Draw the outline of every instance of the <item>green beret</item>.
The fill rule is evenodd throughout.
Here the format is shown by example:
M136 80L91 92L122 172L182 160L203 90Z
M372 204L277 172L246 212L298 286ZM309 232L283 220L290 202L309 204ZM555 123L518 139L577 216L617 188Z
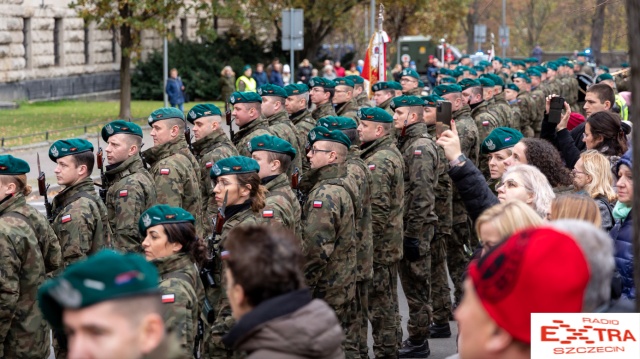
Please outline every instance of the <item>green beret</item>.
M309 82L309 86L310 88L317 87L322 87L326 89L336 88L334 87L336 86L335 82L329 79L322 77L312 77Z
M344 77L347 79L350 79L355 85L364 84L364 78L358 75L349 75Z
M487 78L491 79L494 83L494 86L504 86L504 82L501 76L491 73L487 74L485 74L484 77Z
M462 90L463 91L470 88L476 87L480 87L482 86L480 82L478 80L470 79L464 79L458 82L458 84Z
M484 72L485 68L486 67L482 66L477 65L473 67L473 69L479 72Z
M478 62L478 65L484 67L492 66L492 65L489 61L483 60L482 60Z
M581 52L576 55L578 56L583 57L587 57L590 55L585 52Z
M283 87L271 84L268 84L261 86L257 89L257 93L262 97L267 96L271 96L284 98L288 97L286 92Z
M471 68L467 66L463 65L456 67L456 70L461 71L469 71Z
M424 82L422 80L418 80L418 87L420 88L424 88L425 86Z
M505 58L504 60L503 58L503 63L512 63L512 59L510 58Z
M514 91L519 92L520 90L518 86L513 83L507 83L509 84L505 85L505 89L513 90Z
M466 54L464 56L463 54L460 58L460 60L468 58L470 58L470 55Z
M482 77L477 80L481 85L483 88L488 87L493 87L496 85L494 81L487 77Z
M542 74L536 69L529 68L526 72L526 74L530 77L536 77L541 78L542 76Z
M538 63L538 59L534 57L529 57L531 58L524 59L525 63Z
M396 108L405 107L411 107L418 106L422 107L423 105L423 101L420 97L414 96L408 96L404 95L397 97L393 98L391 105L391 107L394 111Z
M347 136L339 130L335 130L331 131L325 127L319 126L314 128L309 132L308 137L309 143L311 147L315 142L320 141L327 141L339 143L349 148L351 146L351 142Z
M438 100L439 101L446 101L445 99L435 94L431 94L431 95L421 97L423 101L423 107L437 107Z
M569 59L568 57L562 56L564 57L560 57L555 61L557 62L568 61ZM585 52L581 53L585 55L581 55L583 56L587 56ZM581 56L579 53L578 56Z
M392 81L388 81L390 82L379 82L375 83L372 87L372 91L375 92L382 90L390 90L388 89L395 90L400 90L401 92L402 88L401 86L398 82Z
M210 172L210 177L214 179L220 176L234 174L257 173L259 172L260 168L259 164L253 159L248 157L242 156L233 156L231 157L225 158L215 163Z
M233 92L229 99L229 102L233 105L237 103L262 103L262 99L260 95L258 93L254 92Z
M585 64L585 62L581 61L577 61L576 63L580 66L586 65Z
M242 72L244 73L246 70L251 69L251 66L249 65L245 65L243 68Z
M338 77L333 80L335 83L337 87L338 85L352 87L352 89L355 85L353 81L352 80L345 77Z
M531 69L534 69L538 71L542 74L547 72L547 68L546 67L541 65L539 65L531 67Z
M221 110L217 106L213 104L198 104L191 109L188 113L187 118L188 121L193 124L197 119L205 117L214 116L222 116Z
M142 129L137 124L123 120L116 120L109 123L102 128L101 132L101 136L104 141L108 141L108 138L116 134L126 134L140 136L138 137L143 137Z
M420 80L420 76L419 75L416 71L411 68L405 68L404 70L403 68L401 75L402 77L406 76L415 78L416 79Z
M548 70L551 69L549 70L557 71L558 67L557 63L555 62L548 62L546 66Z
M623 68L627 68L629 67L629 63L628 62L624 62L619 65Z
M123 254L109 250L103 250L67 267L62 274L47 281L39 287L37 295L39 307L44 317L54 329L62 329L63 325L63 309L81 309L106 301L146 295L161 295L158 285L159 277L156 267L139 254Z
M504 60L501 57L495 56L492 61L497 61L501 63L502 64Z
M472 75L477 76L477 71L475 69L471 68L469 68L468 72Z
M462 92L462 88L457 84L442 84L437 86L433 89L433 93L439 96L444 96L442 95L453 93L460 93Z
M450 64L458 65L459 64L459 60L456 59L456 60L451 61Z
M503 64L503 68L507 69L511 69L511 66L508 64Z
M596 81L596 83L599 83L606 80L614 80L613 76L609 73L604 73L597 76Z
M316 126L320 126L325 127L331 131L336 130L340 130L357 129L357 125L356 121L351 118L344 117L338 116L328 116L319 119Z
M285 92L286 90L287 97L303 94L309 92L309 87L305 84L289 84L284 87Z
M600 65L599 68L600 69L607 73L611 72L610 71L608 67L604 65Z
M182 208L178 207L174 207L164 204L158 204L146 210L139 218L138 225L139 233L145 238L147 229L154 226L167 223L182 223L189 222L195 225L195 219L189 212Z
M30 167L28 163L22 159L16 158L11 155L0 155L0 175L19 175L26 174L30 172Z
M68 139L64 140L59 140L53 143L49 150L49 156L52 161L56 163L57 159L71 155L76 155L85 152L93 152L93 145L88 141L84 139Z
M483 141L481 145L481 153L486 154L496 152L503 149L512 147L520 141L523 137L522 133L518 130L506 127L498 127L491 131L491 132Z
M148 122L149 126L158 121L163 120L176 118L180 119L184 121L185 120L184 113L180 109L171 107L165 107L156 110L152 112L148 118Z
M453 77L448 76L440 79L440 84L453 84L457 83L457 79Z
M285 154L289 155L293 160L297 153L296 149L287 141L277 137L266 134L258 136L251 139L248 146L249 152L253 153L255 151L265 151L278 153Z
M529 76L527 76L527 74L523 72L515 72L512 76L512 78L520 78L525 80L527 84L528 83L531 83L531 80Z
M452 71L451 76L455 77L456 78L463 76L463 72L461 70L457 70L457 69Z
M368 121L384 123L393 123L393 117L386 111L380 108L376 107L364 107L359 109L357 113L357 117L362 121Z
M452 70L443 67L443 68L438 69L438 74L445 75L451 75Z

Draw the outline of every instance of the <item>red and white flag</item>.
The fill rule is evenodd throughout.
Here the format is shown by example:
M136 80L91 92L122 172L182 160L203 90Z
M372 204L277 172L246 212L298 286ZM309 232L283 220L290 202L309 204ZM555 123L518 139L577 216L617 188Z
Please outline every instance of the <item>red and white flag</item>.
M389 43L389 38L386 32L382 28L382 16L380 13L379 24L379 30L373 34L368 46L364 62L362 77L369 81L369 89L376 83L386 81L386 69L387 61L386 57L387 49L387 43Z

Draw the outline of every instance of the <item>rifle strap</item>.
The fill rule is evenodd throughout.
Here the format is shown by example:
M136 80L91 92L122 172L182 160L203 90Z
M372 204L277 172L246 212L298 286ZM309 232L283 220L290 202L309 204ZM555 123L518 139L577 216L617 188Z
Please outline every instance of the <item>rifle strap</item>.
M7 212L0 215L0 217L10 217L22 220L23 221L27 224L29 225L29 226L36 237L38 233L33 225L25 215L21 213L11 211L13 212Z
M55 219L60 213L65 208L72 203L81 198L85 198L90 200L99 205L99 204L94 197L93 197L89 194L85 192L79 192L71 196L53 211L52 216Z

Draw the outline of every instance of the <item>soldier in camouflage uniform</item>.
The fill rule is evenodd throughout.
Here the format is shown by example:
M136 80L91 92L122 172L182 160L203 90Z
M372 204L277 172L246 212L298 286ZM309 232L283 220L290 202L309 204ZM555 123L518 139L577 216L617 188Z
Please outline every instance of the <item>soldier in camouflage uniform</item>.
M196 339L199 320L205 320L202 313L204 302L204 288L196 267L198 261L207 257L205 246L191 244L195 235L195 218L188 212L182 208L165 205L156 205L144 212L139 221L139 227L140 235L145 237L142 245L146 259L156 266L160 276L159 287L162 293L164 312L163 318L168 331L175 334L185 353L192 353L202 345L201 338Z
M174 108L162 108L153 112L149 117L148 122L152 128L151 135L154 141L154 146L143 152L144 159L151 166L150 173L154 179L158 203L182 208L188 211L199 220L196 226L198 237L203 238L204 230L202 219L202 200L199 179L199 166L196 159L190 152L183 133L186 125L182 111Z
M513 76L513 83L521 90L517 96L519 109L521 114L519 131L520 130L525 137L534 137L535 133L533 127L538 112L536 102L536 100L532 97L530 92L531 80L524 72L516 72Z
M284 87L287 94L287 98L285 101L285 107L290 119L294 125L299 145L302 146L299 156L301 156L302 168L303 173L310 169L308 158L304 154L306 153L307 137L309 131L315 127L317 121L311 115L311 113L308 109L309 99L310 95L308 86L304 84L291 84Z
M251 155L248 149L248 145L252 138L258 136L266 134L271 134L268 121L262 114L261 104L263 99L255 92L234 92L230 97L229 101L233 107L232 115L239 129L235 134L233 141L240 156L250 157Z
M36 227L23 210L27 205L23 196L31 191L26 185L26 174L31 170L25 161L9 156L0 156L0 180L3 190L0 194L0 248L3 258L0 268L2 279L0 283L0 358L27 358L40 359L49 357L49 331L41 313L36 306L37 289L45 281L45 263L38 238L41 234L36 232ZM20 189L14 176L23 176L25 180ZM15 194L6 194L13 189ZM57 265L60 260L58 252Z
M310 151L308 155L312 169L304 176L299 189L306 194L307 199L302 208L302 251L306 261L304 269L307 284L313 293L314 298L323 299L333 308L346 334L358 328L351 304L356 298L357 256L357 242L354 204L357 200L357 195L353 190L355 184L347 174L346 164L348 149L351 144L348 138L340 131L330 131L324 127L316 127L309 134ZM346 358L360 358L359 343L354 341L354 335L348 335L345 340L344 347Z
M448 270L454 286L455 307L461 300L463 288L462 284L463 274L469 261L464 248L471 237L471 223L469 219L463 202L456 188L452 188L452 227L453 229L451 239L446 245ZM479 149L478 130L476 125L471 116L471 109L464 101L462 94L462 88L456 84L440 85L434 88L434 93L444 98L452 103L452 115L457 127L462 151L474 164L478 164Z
M361 156L372 176L371 197L371 211L373 254L373 279L370 283L368 293L369 317L372 327L374 353L376 358L392 358L397 356L398 342L402 339L398 335L399 312L397 290L398 263L402 257L403 209L404 185L403 173L404 161L395 144L395 139L389 133L394 118L381 108L360 109L360 124L358 128L359 138L362 143Z
M296 130L285 109L285 101L287 94L283 88L275 85L268 84L258 88L258 93L263 97L262 108L262 114L266 117L269 124L269 130L272 135L290 143L295 148L297 153L303 153L306 142L302 143L299 142ZM285 168L286 172L290 177L297 168L302 175L302 163L301 156L296 156L292 160L292 166Z
M335 94L333 100L337 116L350 118L357 122L357 111L359 107L354 96L354 84L352 80L343 77L341 78L337 78L333 81L336 83Z
M117 120L106 125L101 132L102 139L109 144L105 150L109 164L105 173L109 184L106 204L110 226L113 232L112 243L115 249L125 252L141 252L141 246L142 238L136 226L141 213L156 203L156 192L154 180L150 173L144 168L144 164L140 154L143 136L141 128L135 124L121 120Z
M512 125L508 127L519 130L520 131L521 126L520 125L521 114L519 106L517 97L519 93L519 87L512 83L508 83L505 87L504 91L505 99L509 105L512 112Z
M537 69L531 68L527 70L527 74L531 80L531 96L535 102L536 106L536 116L534 121L532 125L534 132L535 137L539 137L541 132L542 120L544 116L544 111L546 98L544 93L540 87L542 75Z
M224 275L224 266L221 260L223 254L225 241L230 231L237 226L252 225L262 223L260 213L265 205L265 195L266 189L261 185L259 174L260 166L254 159L242 156L235 156L223 159L215 163L211 170L210 175L215 184L214 189L215 199L218 205L224 212L224 223L220 233L216 233L219 241L217 251L221 254L214 259L216 270L214 274L218 285L213 291L215 320L212 324L211 335L207 350L209 358L231 358L233 353L225 347L221 338L228 333L235 323L225 290L226 286L226 279Z
M434 190L437 183L439 162L437 149L423 121L423 100L415 96L402 96L394 99L393 104L395 113L394 122L397 131L401 131L398 140L398 148L404 159L404 179L403 248L404 256L399 265L399 272L402 285L409 306L408 339L403 342L399 352L399 358L427 357L430 352L428 341L431 310L430 306L431 264L431 250L430 245L435 235L437 220L434 210L435 199Z
M420 86L421 82L419 74L414 70L410 68L406 68L402 70L400 82L402 89L402 94L409 96L411 95L416 96L421 96L422 92L422 88Z
M214 163L224 158L238 155L237 150L222 128L222 114L219 108L212 104L200 104L193 107L189 112L186 119L193 125L192 131L194 132L195 141L193 144L194 154L199 164L199 179L202 202L202 213L201 217L204 233L202 238L206 238L212 234L211 220L217 215L218 207L214 197L212 184L209 173Z
M268 191L265 206L261 213L261 217L265 223L276 221L293 232L298 238L301 234L301 224L300 220L301 210L300 204L291 187L291 183L286 173L287 169L291 167L292 161L297 155L297 150L288 142L275 136L263 135L252 139L250 143L252 157L260 166L259 175L263 184Z
M356 101L358 108L371 107L371 103L365 89L365 80L361 76L355 75L344 76L345 78L352 80L354 84L354 97Z
M359 201L354 203L356 228L356 250L357 256L356 299L353 303L352 313L356 314L356 322L359 326L358 330L359 336L355 338L360 343L360 354L365 358L368 354L367 336L368 326L368 288L373 275L373 255L371 201L372 176L367 166L360 157L360 150L357 144L359 142L356 121L346 117L324 117L317 122L319 126L325 127L331 131L339 130L348 137L351 143L347 157L347 174L356 185L353 191L358 194ZM357 117L362 118L360 113ZM358 334L354 331L353 336ZM353 334L347 332L348 336Z
M378 82L372 86L372 90L374 93L374 100L377 107L383 109L393 117L394 112L391 108L392 99L396 97L397 91L401 91L402 88L400 84L396 82ZM392 127L391 134L393 134L394 129Z
M493 105L492 110L502 118L502 122L504 127L511 127L513 122L513 112L510 105L506 102L504 91L504 83L503 78L499 76L494 74L488 74L484 76L490 79L494 82L493 93Z
M336 112L333 105L333 100L335 93L335 89L336 85L334 81L320 77L314 77L309 81L310 95L310 101L316 106L311 114L314 119L317 120L323 117L332 116L336 116Z

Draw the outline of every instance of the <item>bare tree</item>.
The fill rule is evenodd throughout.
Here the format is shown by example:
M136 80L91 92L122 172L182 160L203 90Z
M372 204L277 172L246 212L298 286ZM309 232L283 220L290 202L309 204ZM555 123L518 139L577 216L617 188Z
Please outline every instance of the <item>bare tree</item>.
M601 51L604 33L605 12L606 6L609 0L597 0L594 16L592 20L592 29L590 45L591 51L596 63L601 63Z

